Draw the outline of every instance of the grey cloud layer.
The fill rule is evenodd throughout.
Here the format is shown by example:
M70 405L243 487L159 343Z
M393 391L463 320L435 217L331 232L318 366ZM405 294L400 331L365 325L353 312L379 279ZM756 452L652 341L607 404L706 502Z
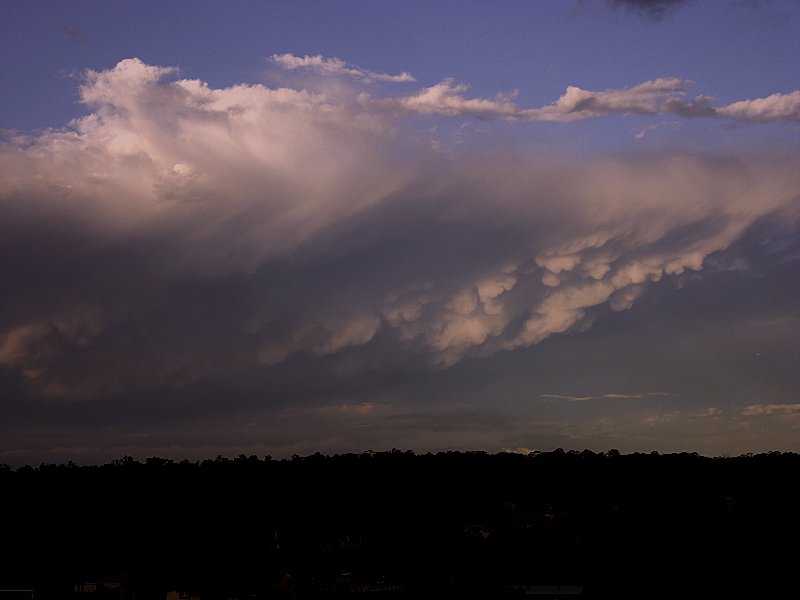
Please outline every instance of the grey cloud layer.
M606 0L607 5L612 8L624 8L637 11L646 16L655 20L661 20L681 5L687 4L692 0Z
M392 365L448 367L462 360L535 345L555 334L586 330L601 309L626 310L656 281L703 269L707 258L734 245L753 225L775 219L797 230L800 182L796 155L709 157L674 155L551 163L537 156L495 157L469 151L454 159L406 133L385 102L406 102L408 98L366 101L356 88L314 92L243 84L219 90L195 80L173 80L176 71L131 59L108 71L88 73L80 96L91 112L64 130L8 137L0 150L0 274L13 293L0 299L0 368L31 397L77 400L110 397L133 390L176 389L201 381L261 370L292 370L293 361L335 361L331 377L342 381ZM679 81L659 80L592 99L570 97L567 113L631 110L635 99L642 111L681 87ZM764 106L729 109L764 114Z

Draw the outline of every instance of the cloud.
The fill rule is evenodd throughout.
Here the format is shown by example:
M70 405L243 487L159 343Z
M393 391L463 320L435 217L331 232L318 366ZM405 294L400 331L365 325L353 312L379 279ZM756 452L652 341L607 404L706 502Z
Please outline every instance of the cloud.
M716 111L718 115L745 122L767 122L785 120L800 122L800 90L785 94L779 93L773 94L767 97L740 101L721 107Z
M367 83L380 82L403 83L414 82L415 78L409 72L403 72L397 75L393 75L378 73L357 67L337 58L327 58L320 55L311 56L307 55L301 57L287 53L283 54L275 54L269 58L272 62L282 68L288 70L307 69L323 75L336 75L349 77Z
M652 124L640 130L634 135L634 139L639 140L643 139L649 132L659 127L659 124Z
M783 415L791 415L800 412L800 403L795 403L779 404L772 403L768 404L753 404L745 406L741 411L741 414L745 416L769 416L774 414Z
M575 86L569 86L564 94L554 103L544 108L527 110L522 112L523 117L530 120L561 121L575 120L616 113L655 114L666 112L666 105L685 94L688 82L678 78L660 78L621 89L611 89L600 92L587 91Z
M718 407L707 407L706 409L692 413L690 416L703 418L705 417L712 418L716 418L720 417L723 413L722 409Z
M645 393L635 393L631 394L621 393L607 393L599 395L581 396L576 396L552 394L540 394L541 398L558 399L573 401L583 401L601 399L641 399L655 397L673 396L676 394L665 392L649 392Z
M31 323L20 325L9 330L5 334L0 340L0 365L13 366L25 362L38 350L39 342L49 334L51 330L47 324L41 323Z
M541 394L540 397L544 398L565 400L572 401L585 401L595 399L595 396L575 396L552 394Z
M407 372L422 372L535 345L557 335L585 333L595 321L629 309L661 281L705 272L708 259L728 250L758 225L774 222L797 232L799 177L795 152L709 156L674 154L557 161L521 150L513 161L476 147L451 155L433 150L399 120L394 108L410 101L408 96L365 101L351 90L316 92L246 83L217 89L201 81L178 78L178 70L127 59L107 71L88 71L79 92L88 114L64 129L5 137L0 154L0 276L11 293L0 298L0 366L8 388L21 397L90 401L173 390L226 389L235 381L269 381L267 404L292 400L296 384L311 398L361 389ZM575 118L620 111L659 112L684 88L683 80L666 79L594 94L575 89L545 112ZM418 96L416 112L460 113L464 89L450 82L429 96ZM473 115L516 114L509 99L466 104ZM308 383L310 371L325 385Z
M414 112L425 114L440 114L448 116L474 116L484 118L517 119L521 116L521 110L506 96L499 96L493 99L465 98L464 93L469 89L469 85L456 83L453 79L448 78L432 86L422 89L415 93L404 97L384 100L379 103L383 106L390 107L394 106L403 111Z
M623 8L635 11L647 17L657 21L662 20L681 5L687 4L692 0L606 0L607 5L612 8Z
M513 100L515 94L500 94L490 99L465 97L470 86L448 79L405 96L375 100L365 93L361 95L362 102L400 113L413 112L430 115L435 114L453 117L472 117L488 120L519 121L569 122L618 114L637 115L673 115L689 118L722 118L744 123L765 123L785 120L800 122L800 91L773 94L767 97L745 100L715 107L713 97L703 95L688 100L686 96L691 81L674 77L666 77L643 82L626 88L597 91L584 90L576 86L568 86L564 94L553 103L539 108L521 108ZM647 132L645 128L635 138L640 139Z
M72 42L79 43L85 41L85 36L81 29L78 28L75 24L68 22L62 22L59 26L69 37Z

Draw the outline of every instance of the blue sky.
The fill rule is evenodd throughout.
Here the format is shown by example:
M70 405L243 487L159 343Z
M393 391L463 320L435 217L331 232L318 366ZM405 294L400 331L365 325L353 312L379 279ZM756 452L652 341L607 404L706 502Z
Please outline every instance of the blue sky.
M724 0L682 3L657 20L641 10L609 7L604 1L575 2L436 2L377 3L373 2L101 2L4 2L0 73L4 89L16 91L0 99L1 126L10 130L60 126L85 111L77 102L75 75L86 69L105 70L125 58L138 57L148 64L180 67L182 75L222 86L243 82L269 81L268 56L283 53L337 57L372 70L413 73L422 85L431 85L448 76L470 85L475 97L517 90L520 105L537 106L554 101L570 84L593 90L624 87L659 77L677 76L694 82L691 93L715 96L723 103L795 90L800 77L798 32L800 15L795 2L739 2ZM797 140L782 126L768 133L786 144ZM594 135L613 135L614 129L606 127ZM762 132L738 132L761 139Z
M577 2L168 2L7 2L0 3L0 279L8 290L0 302L0 462L97 461L122 456L200 457L239 452L280 455L390 448L513 450L576 448L726 453L797 449L800 267L800 6L796 2L584 0Z

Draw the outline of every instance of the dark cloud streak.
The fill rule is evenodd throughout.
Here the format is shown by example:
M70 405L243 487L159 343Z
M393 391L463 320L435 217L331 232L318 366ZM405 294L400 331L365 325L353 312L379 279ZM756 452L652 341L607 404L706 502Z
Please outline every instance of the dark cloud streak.
M624 8L638 13L648 18L658 21L662 20L682 6L688 4L694 0L606 0L607 5L612 8Z

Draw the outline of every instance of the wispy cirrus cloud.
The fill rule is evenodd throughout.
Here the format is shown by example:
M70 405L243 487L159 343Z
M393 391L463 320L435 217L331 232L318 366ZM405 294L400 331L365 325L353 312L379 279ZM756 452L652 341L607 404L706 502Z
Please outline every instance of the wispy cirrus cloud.
M642 15L656 21L662 20L679 7L688 4L693 0L606 0L606 4L612 8L623 8L637 12Z
M760 123L781 120L800 122L800 90L789 93L778 93L762 98L738 101L716 109L716 115L744 122L753 122Z
M584 401L604 399L640 399L670 396L676 396L677 394L666 392L648 392L644 393L607 393L599 395L579 396L552 394L540 394L540 397L550 399L573 401Z
M279 67L288 70L306 69L319 74L344 76L368 83L378 82L403 83L413 82L417 80L409 73L405 72L395 75L374 72L348 63L338 58L329 58L318 55L300 57L289 53L271 55L270 60Z

